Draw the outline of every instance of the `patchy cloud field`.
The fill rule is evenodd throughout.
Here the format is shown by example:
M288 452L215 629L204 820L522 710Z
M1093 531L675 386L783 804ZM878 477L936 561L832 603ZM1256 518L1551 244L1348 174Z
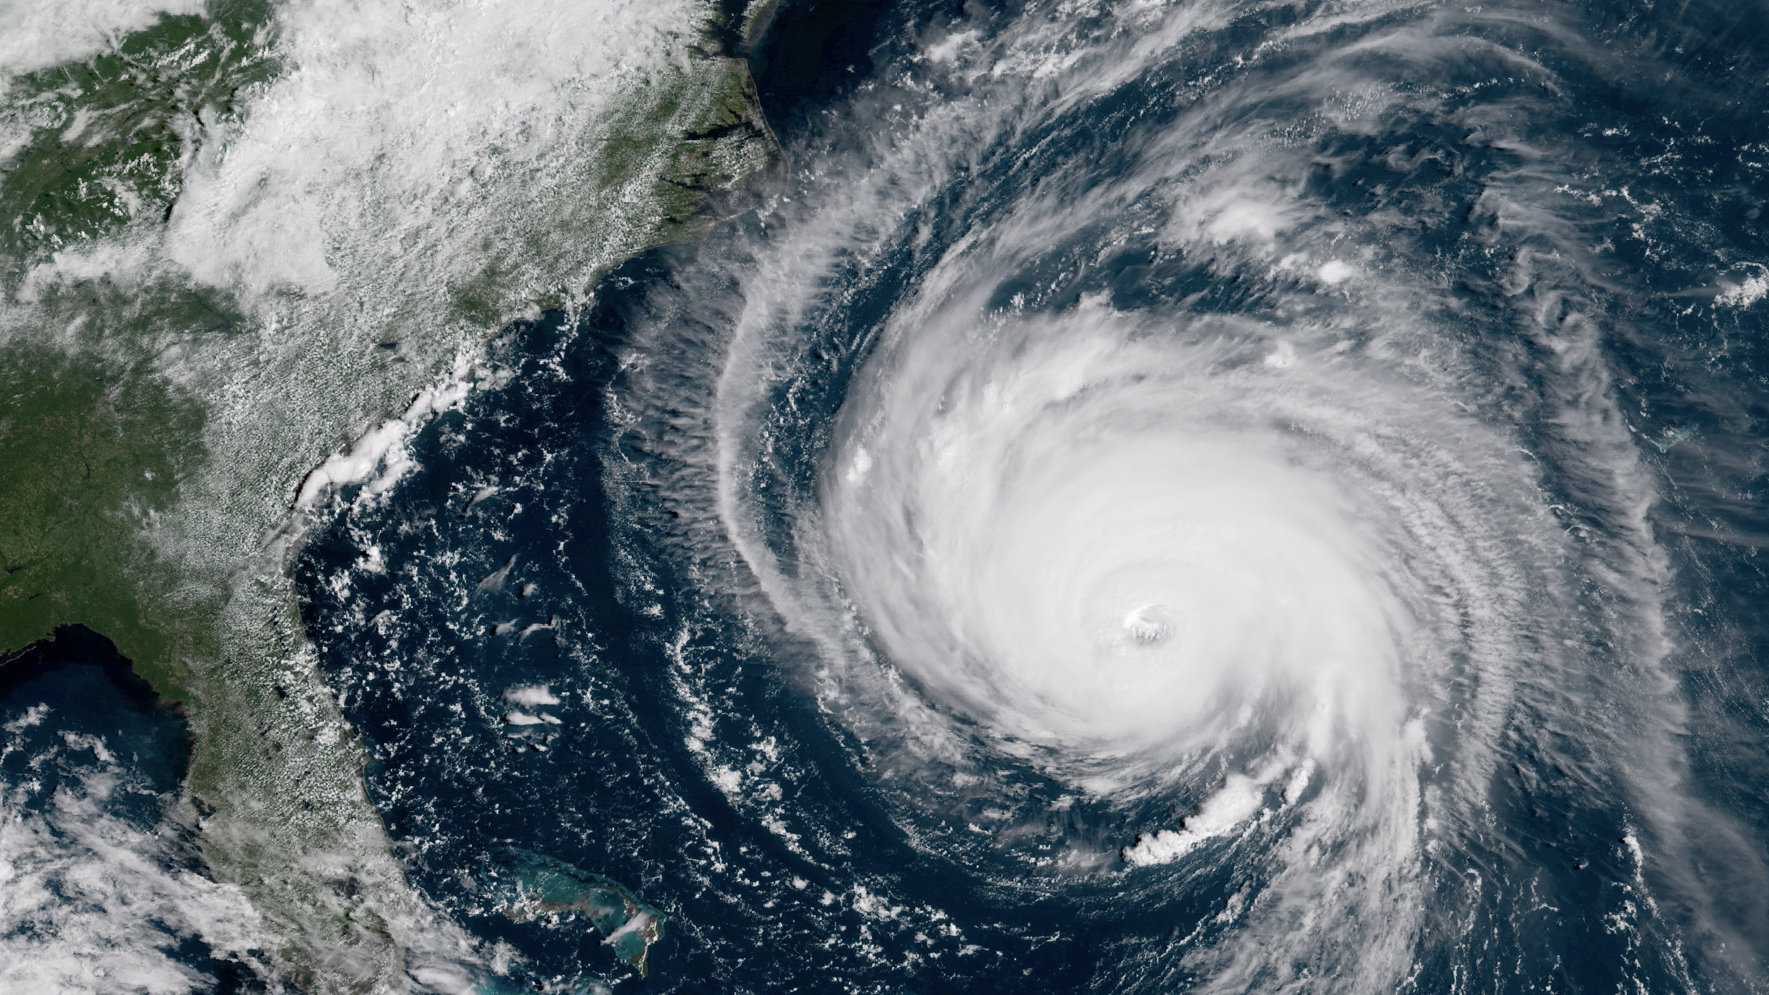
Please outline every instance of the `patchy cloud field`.
M361 753L313 668L283 562L310 510L339 497L368 501L402 470L409 429L498 374L482 360L487 341L517 316L582 304L597 276L640 250L705 226L704 191L735 182L772 154L743 61L718 53L716 5L697 2L335 2L75 0L1 4L0 208L0 470L10 482L0 495L0 654L19 650L64 625L81 624L111 639L163 696L183 702L195 742L181 803L217 885L166 884L165 902L245 902L275 969L319 992L362 983L400 989L411 962L473 958L406 888L360 780ZM55 933L43 963L80 957L106 930L92 922ZM0 861L13 860L23 836L0 840ZM186 990L173 970L148 989Z

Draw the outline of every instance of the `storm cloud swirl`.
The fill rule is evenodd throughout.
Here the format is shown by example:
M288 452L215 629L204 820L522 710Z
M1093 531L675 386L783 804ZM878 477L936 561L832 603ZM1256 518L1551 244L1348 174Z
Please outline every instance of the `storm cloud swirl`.
M1717 8L1616 12L1597 4L1183 3L1044 2L876 13L813 83L781 96L804 11L783 12L761 80L788 155L729 226L625 267L601 287L594 315L518 334L511 381L416 457L473 501L418 541L387 512L359 512L354 540L402 563L447 547L450 566L388 604L490 604L486 574L534 599L398 636L420 673L360 678L366 650L333 667L358 703L464 685L460 736L508 707L507 686L547 685L549 760L599 774L486 761L499 790L580 801L558 807L559 842L517 842L619 876L672 915L681 953L726 990L1324 991L1756 990L1766 948L1760 757L1766 695L1749 653L1755 571L1752 431L1764 244L1750 211L1765 182L1739 93L1769 76L1749 25ZM408 742L408 773L372 773L420 841L465 831L415 772L428 761ZM562 663L493 640L543 622Z

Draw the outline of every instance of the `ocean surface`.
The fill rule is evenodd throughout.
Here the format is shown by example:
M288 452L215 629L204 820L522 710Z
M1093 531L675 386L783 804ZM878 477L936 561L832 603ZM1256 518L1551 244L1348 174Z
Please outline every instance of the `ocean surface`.
M1765 14L1728 4L1072 3L786 7L755 55L765 102L790 158L705 244L660 249L610 276L581 322L554 316L516 328L494 356L509 380L424 433L412 475L383 502L361 502L310 546L302 573L327 671L376 757L369 781L424 890L547 985L611 983L632 975L581 922L508 924L469 873L510 844L619 880L668 917L644 987L670 991L1760 991L1769 954L1763 604L1765 413Z
M419 887L495 951L512 983L690 992L1108 991L1737 992L1762 990L1769 947L1764 586L1766 195L1767 13L1735 4L1068 3L785 6L752 57L788 161L726 207L736 218L700 244L661 248L611 274L581 321L554 314L514 328L492 354L502 382L423 432L409 477L383 499L358 500L310 543L299 572L326 672L374 755L368 781ZM619 882L665 918L643 981L580 916L513 922L491 890L510 846Z
M422 989L715 992L1756 992L1769 987L1769 584L1759 552L1769 533L1769 9L1716 3L1064 2L783 5L750 56L786 161L719 205L732 219L702 241L656 249L606 277L587 315L548 314L510 328L490 352L491 384L418 434L408 472L390 491L344 495L295 567L322 668L369 752L368 786L415 886L478 944L475 960L412 965ZM173 784L171 720L129 719L143 801L117 818L152 827ZM0 697L9 724L47 701L40 753L122 707L60 705L22 683ZM223 991L253 958L243 938L193 960ZM542 881L578 890L546 909L527 902ZM0 760L10 798L26 777Z

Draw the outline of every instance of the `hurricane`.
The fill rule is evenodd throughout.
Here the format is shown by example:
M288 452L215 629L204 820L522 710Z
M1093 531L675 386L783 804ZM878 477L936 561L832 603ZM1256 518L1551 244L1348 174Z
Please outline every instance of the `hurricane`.
M668 991L1761 991L1769 945L1761 754L1768 699L1753 663L1761 446L1763 146L1749 135L1769 72L1759 11L1687 4L1027 0L1023 3L782 9L751 55L783 160L723 205L731 221L615 270L583 314L548 313L514 327L491 355L493 385L422 432L399 484L343 503L299 567L321 663L371 749L370 787L424 892L500 951L497 970L561 985L624 970L583 953L569 929L499 919L495 870L512 845L619 881L662 927L647 983Z

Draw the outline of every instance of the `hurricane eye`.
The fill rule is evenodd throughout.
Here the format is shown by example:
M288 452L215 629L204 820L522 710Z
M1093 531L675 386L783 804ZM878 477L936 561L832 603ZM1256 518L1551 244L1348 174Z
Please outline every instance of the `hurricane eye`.
M1172 635L1172 624L1166 611L1160 605L1149 605L1133 610L1125 615L1122 623L1124 631L1136 645L1151 646L1165 641Z
M363 59L357 29L311 37L350 85L342 118L297 99L302 67L274 65L269 138L384 120L373 93L432 109L439 132L344 127L344 149L410 196L346 198L325 181L252 208L253 185L313 175L302 142L237 142L250 120L62 113L91 74L21 76L15 159L69 152L0 177L21 193L0 334L180 370L176 383L281 384L297 345L394 375L453 358L456 376L422 391L292 492L317 534L299 555L312 610L278 613L256 646L303 622L364 741L360 748L271 682L234 681L216 695L270 707L299 737L229 726L227 764L278 760L314 793L374 802L437 922L322 916L325 936L374 937L404 958L392 976L325 987L578 991L1125 993L1752 992L1769 995L1769 642L1767 638L1769 239L1757 203L1769 196L1769 4L1758 0L1036 0L840 4L823 0L524 0L520 2L40 0L11 6L251 8L293 34L331 13L368 32L475 20L484 38L426 28L390 76ZM114 558L109 526L148 525L123 565L164 591L122 616L168 609L228 628L282 583L275 564L238 573L224 602L158 568L175 543L206 563L261 536L159 531L157 508L93 484L67 536ZM250 267L344 273L380 257L393 298L278 281L258 304L209 291L167 309L134 298L205 264L185 235L241 224ZM276 396L242 390L201 432L251 456L286 407L301 439L308 407L348 421L414 396L388 385L351 403L329 401L330 361ZM191 173L102 253L42 226L27 201L110 195L175 160ZM32 530L0 518L0 609L36 626L56 610ZM158 473L143 492L283 513L290 491ZM333 909L349 855L320 846L283 855L324 879L276 878ZM189 145L174 158L78 147L116 127ZM317 824L347 843L374 820L330 821L290 796L254 818ZM393 351L331 337L319 316L400 326ZM656 29L612 62L597 23L631 16ZM73 466L130 441L71 418ZM213 329L209 306L272 316L287 336ZM165 243L180 253L142 284L110 270ZM528 313L481 355L470 321ZM364 770L369 792L305 766L319 758ZM307 238L333 206L362 237ZM468 947L510 973L451 974ZM84 395L125 405L126 381L91 380ZM210 801L207 761L185 792ZM546 45L505 30L545 22Z

